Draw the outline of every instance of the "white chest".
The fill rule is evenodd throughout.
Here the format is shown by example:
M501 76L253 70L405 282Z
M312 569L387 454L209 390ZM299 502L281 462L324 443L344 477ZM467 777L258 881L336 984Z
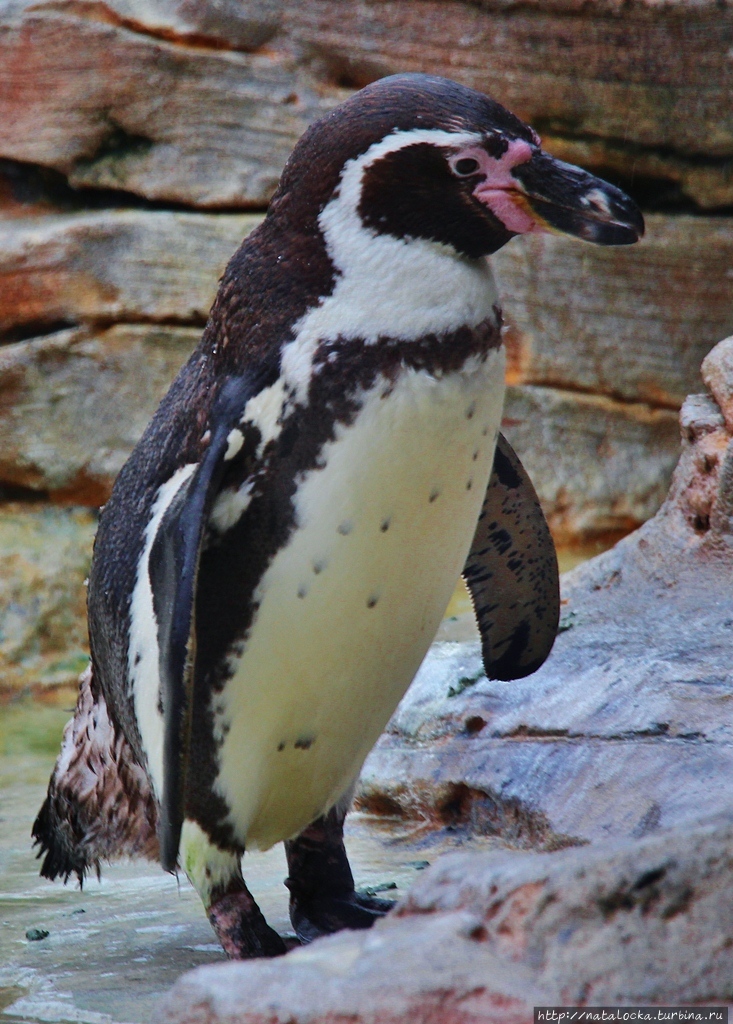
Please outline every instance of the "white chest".
M484 362L437 380L423 371L404 370L393 385L381 379L365 396L358 416L323 449L322 467L305 474L296 494L297 526L287 545L275 557L257 589L259 610L243 652L236 660L232 680L214 702L216 728L221 744L217 787L229 805L236 835L249 846L266 847L293 835L338 800L355 778L363 761L411 681L435 633L467 554L491 470L504 393L504 351L494 350Z

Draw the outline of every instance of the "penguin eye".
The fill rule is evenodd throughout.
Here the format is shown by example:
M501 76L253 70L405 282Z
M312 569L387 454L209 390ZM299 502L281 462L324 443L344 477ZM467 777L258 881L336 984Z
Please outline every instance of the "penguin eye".
M459 176L464 177L472 175L479 169L479 165L478 161L472 158L460 158L453 166L454 172Z

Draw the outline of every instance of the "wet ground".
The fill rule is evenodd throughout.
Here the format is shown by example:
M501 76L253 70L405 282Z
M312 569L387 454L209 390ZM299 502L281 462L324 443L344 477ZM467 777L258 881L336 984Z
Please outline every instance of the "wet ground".
M156 865L142 862L116 864L106 868L101 882L91 878L82 892L74 882L66 886L41 879L30 839L32 821L43 800L51 768L57 756L62 729L73 709L73 693L69 691L54 703L42 703L21 697L0 706L0 1024L37 1024L41 1022L91 1024L154 1024L156 1003L181 973L195 966L224 959L197 896L185 878L166 875ZM398 822L353 814L347 822L347 844L358 887L371 887L387 897L403 896L418 873L445 850L470 842L457 836L400 831ZM244 876L270 923L283 934L289 934L284 852L281 845L266 853L246 855ZM467 592L458 588L437 637L460 641L477 635ZM498 845L496 840L472 839L471 847Z
M180 974L192 967L224 959L194 892L183 875L178 880L143 862L117 864L107 868L100 883L90 879L82 892L73 882L66 886L40 879L29 836L34 815L41 804L68 710L18 700L0 710L0 1024L39 1022L83 1022L89 1024L146 1024L155 1020L155 1004ZM371 886L387 897L403 895L419 871L458 840L397 832L394 824L353 814L348 825L347 842L358 887ZM284 853L281 845L266 853L245 856L245 877L271 924L283 934L289 933Z

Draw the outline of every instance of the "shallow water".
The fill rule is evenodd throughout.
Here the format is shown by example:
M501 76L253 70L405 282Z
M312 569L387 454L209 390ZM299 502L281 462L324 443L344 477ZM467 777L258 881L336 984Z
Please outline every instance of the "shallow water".
M82 1024L139 1024L155 1020L155 1004L181 973L194 966L224 959L195 893L183 875L177 880L147 862L123 863L106 868L101 883L90 879L82 892L73 882L66 886L41 879L29 839L33 819L41 803L69 711L24 700L0 708L0 1024L28 1024L32 1022L78 1022ZM399 832L395 823L352 814L347 827L347 843L358 886L397 886L384 892L387 897L403 895L419 871L444 850L462 843L462 838ZM284 853L280 845L267 853L246 855L244 868L247 881L270 923L283 934L289 933ZM25 933L32 929L49 932L46 938L30 942ZM470 846L498 845L490 840L472 840Z

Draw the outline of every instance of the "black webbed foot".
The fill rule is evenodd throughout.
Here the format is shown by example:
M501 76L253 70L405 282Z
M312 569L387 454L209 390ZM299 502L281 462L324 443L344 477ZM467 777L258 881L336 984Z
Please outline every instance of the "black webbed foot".
M370 927L391 909L395 902L356 892L343 841L343 824L346 812L333 808L328 814L318 819L293 840L285 843L289 872L286 884L290 891L290 917L294 930L302 943L307 943L320 936L344 929L362 929Z
M363 929L371 927L379 918L384 916L394 905L394 901L382 900L353 892L343 896L306 900L296 900L291 897L290 914L292 925L301 943L306 944L321 936L345 929Z

